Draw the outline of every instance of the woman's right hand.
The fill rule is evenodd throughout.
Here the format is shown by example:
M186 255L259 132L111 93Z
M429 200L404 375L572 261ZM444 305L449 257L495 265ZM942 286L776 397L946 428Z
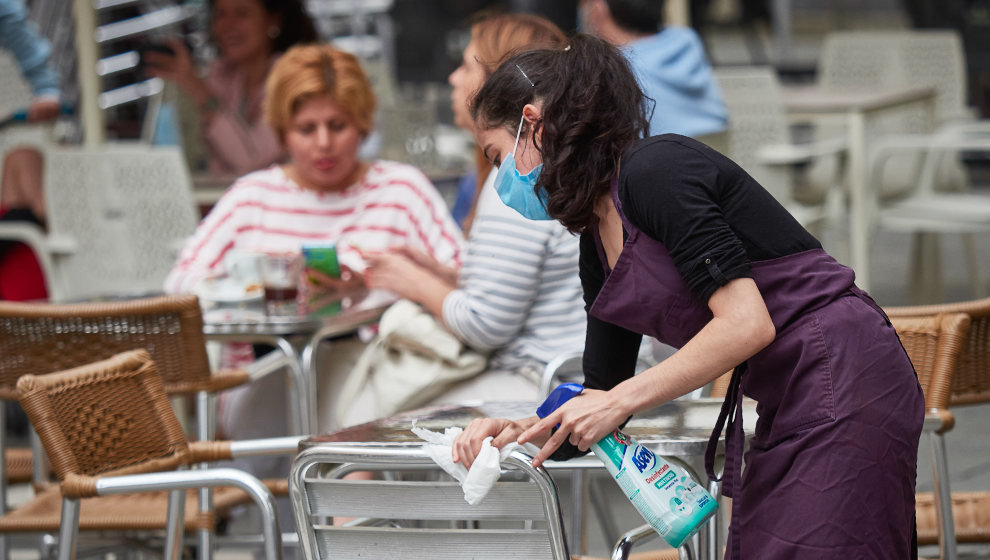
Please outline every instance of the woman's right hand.
M212 94L205 83L199 76L193 63L190 52L183 41L175 37L165 40L166 44L171 48L174 54L169 54L162 52L150 51L144 54L145 70L149 75L173 82L184 92L192 97L198 105L204 105Z
M474 419L454 441L452 448L452 457L454 462L463 464L466 468L470 468L481 449L483 441L488 437L492 437L492 446L498 449L509 443L515 442L517 438L538 420L536 416L516 421L506 419L486 418Z
M447 283L456 285L457 281L458 269L440 263L436 259L422 251L404 245L391 249L393 253L404 256L417 265L429 271Z

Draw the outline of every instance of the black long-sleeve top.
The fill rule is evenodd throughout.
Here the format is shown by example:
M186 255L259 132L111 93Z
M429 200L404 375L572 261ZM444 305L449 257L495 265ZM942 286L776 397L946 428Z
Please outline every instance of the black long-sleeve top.
M618 196L627 219L635 227L665 246L681 276L699 301L705 303L718 288L737 278L752 277L749 263L783 256L821 247L819 241L802 227L757 181L731 160L703 144L687 137L667 133L638 141L623 154L618 182ZM584 360L585 387L607 390L633 375L642 333L635 333L589 315ZM593 231L590 227L580 238L580 273L587 311L591 307L608 275L599 255ZM576 450L562 448L554 458L569 456Z

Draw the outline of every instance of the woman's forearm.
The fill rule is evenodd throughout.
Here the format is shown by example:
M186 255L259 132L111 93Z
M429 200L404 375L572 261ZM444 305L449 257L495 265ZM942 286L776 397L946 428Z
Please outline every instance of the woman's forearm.
M456 288L439 277L424 270L422 275L409 282L408 293L403 296L420 304L435 317L442 322L443 318L443 300Z
M623 403L631 414L652 408L703 386L751 357L773 341L775 334L774 327L758 290L750 279L739 279L731 282L714 294L710 303L715 317L696 335L676 353L648 370L617 385L613 390L615 399Z

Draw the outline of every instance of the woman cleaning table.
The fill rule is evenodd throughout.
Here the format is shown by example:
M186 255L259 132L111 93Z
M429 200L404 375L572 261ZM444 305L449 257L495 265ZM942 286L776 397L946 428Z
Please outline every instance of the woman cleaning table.
M732 382L708 451L711 456L727 419L726 494L734 498L727 558L905 558L917 556L913 538L917 447L923 420L924 398L908 358L884 313L855 283L854 271L836 262L755 180L729 159L696 140L672 134L643 138L648 122L642 92L620 52L597 38L578 34L565 48L522 53L502 63L475 97L472 108L480 144L499 172L494 185L511 207L533 220L554 219L581 236L581 275L589 321L584 355L585 391L543 419L474 421L454 444L454 459L470 465L484 438L492 435L496 446L515 440L543 445L533 463L573 456L635 415L700 387L734 367ZM679 349L673 356L633 377L636 352L643 333ZM742 469L741 395L756 399L759 417Z

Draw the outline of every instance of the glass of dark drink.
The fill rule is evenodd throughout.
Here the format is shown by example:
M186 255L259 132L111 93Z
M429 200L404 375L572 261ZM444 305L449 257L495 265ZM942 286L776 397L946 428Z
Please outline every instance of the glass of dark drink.
M262 277L264 285L264 295L266 310L269 315L292 315L298 312L299 283L301 278L303 260L300 253L279 253L277 254L267 254L262 261Z

